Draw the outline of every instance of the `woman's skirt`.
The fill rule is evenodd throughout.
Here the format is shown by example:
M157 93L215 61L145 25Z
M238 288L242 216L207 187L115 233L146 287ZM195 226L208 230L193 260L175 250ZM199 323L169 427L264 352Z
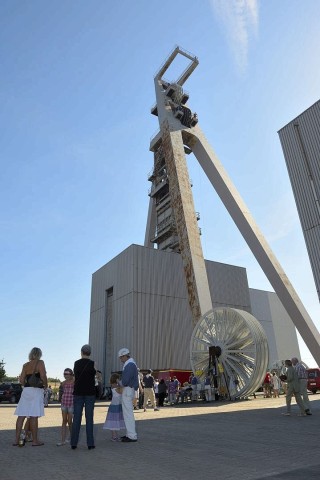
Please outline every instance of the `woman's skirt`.
M29 387L24 387L22 393L20 400L13 415L19 416L32 417L39 417L44 416L44 390L39 388Z

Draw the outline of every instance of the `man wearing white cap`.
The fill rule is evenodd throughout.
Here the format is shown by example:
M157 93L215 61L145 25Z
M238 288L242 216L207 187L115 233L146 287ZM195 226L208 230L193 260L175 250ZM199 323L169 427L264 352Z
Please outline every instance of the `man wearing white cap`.
M138 370L134 360L130 356L130 351L126 348L121 348L118 353L120 360L123 364L123 369L121 382L123 387L122 396L122 407L124 420L127 432L126 436L122 437L122 442L137 442L137 435L135 427L135 420L133 410L133 402L135 391L139 388L138 374Z

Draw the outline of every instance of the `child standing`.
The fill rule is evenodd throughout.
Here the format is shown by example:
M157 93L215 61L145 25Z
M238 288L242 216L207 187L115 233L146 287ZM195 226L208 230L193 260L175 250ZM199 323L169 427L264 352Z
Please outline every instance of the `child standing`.
M25 437L25 441L28 442L32 442L32 434L30 426L30 417L27 417L27 418L24 425Z
M72 423L73 417L73 398L74 380L73 371L69 368L65 368L64 373L65 381L62 382L60 386L59 393L61 397L62 426L61 435L61 442L57 442L57 446L62 446L71 441L66 439L67 433L67 427L68 425L70 436L71 436Z
M120 377L118 374L115 373L110 376L110 383L112 391L112 400L107 413L106 419L104 424L103 429L111 430L111 434L112 436L111 441L116 442L122 440L118 437L118 433L120 429L125 429L125 425L122 410L122 388L119 381Z

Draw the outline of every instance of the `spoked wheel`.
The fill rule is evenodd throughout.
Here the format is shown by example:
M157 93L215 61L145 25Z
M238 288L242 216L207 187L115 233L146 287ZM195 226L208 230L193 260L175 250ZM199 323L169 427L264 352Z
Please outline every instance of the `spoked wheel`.
M209 367L209 347L217 347L214 368L221 387L225 390L231 399L240 398L246 398L258 390L264 379L268 365L268 347L266 334L257 319L246 311L225 307L211 310L201 318L195 327L191 338L190 349L191 367L201 382L208 373Z

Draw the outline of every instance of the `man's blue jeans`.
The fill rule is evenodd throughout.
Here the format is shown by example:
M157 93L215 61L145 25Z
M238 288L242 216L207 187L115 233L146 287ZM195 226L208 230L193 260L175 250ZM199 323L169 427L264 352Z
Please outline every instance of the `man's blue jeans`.
M87 442L87 446L94 446L93 425L93 415L94 411L95 395L91 396L82 396L74 395L74 413L72 429L71 440L71 446L77 446L78 443L81 424L83 408L85 406L86 430Z

